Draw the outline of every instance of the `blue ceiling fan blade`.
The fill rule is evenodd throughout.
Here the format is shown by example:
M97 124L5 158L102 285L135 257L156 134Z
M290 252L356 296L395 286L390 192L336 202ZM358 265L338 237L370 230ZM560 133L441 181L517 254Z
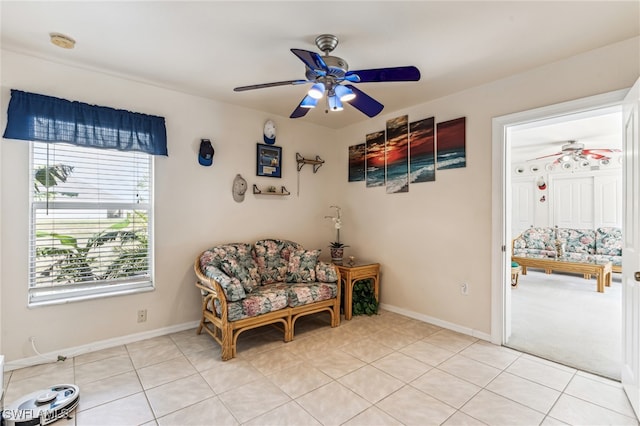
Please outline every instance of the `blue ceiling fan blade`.
M355 74L359 77L359 82L381 82L404 81L418 81L420 78L420 72L415 66L407 66L405 67L397 67L373 69L350 71L346 73L345 79Z
M373 117L379 114L383 110L384 106L380 103L354 86L347 84L345 86L351 89L356 95L354 99L346 102L348 103L356 108L369 117Z
M322 71L324 76L329 70L326 64L322 58L318 53L310 51L299 49L291 49L292 53L294 53L297 57L303 61L308 68L312 70L317 72Z
M311 108L302 106L305 102L306 99L307 101L308 96L305 96L300 103L292 113L291 112L290 118L299 118L305 116Z

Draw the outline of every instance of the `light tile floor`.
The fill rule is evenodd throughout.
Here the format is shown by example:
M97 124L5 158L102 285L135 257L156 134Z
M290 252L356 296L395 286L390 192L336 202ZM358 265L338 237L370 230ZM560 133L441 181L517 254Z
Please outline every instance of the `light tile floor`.
M191 330L86 354L61 362L30 367L5 373L5 406L21 396L58 383L76 383L80 388L80 403L72 419L60 420L57 425L338 425L583 425L639 425L619 383L386 311L381 311L379 316L354 318L333 329L328 326L328 314L322 314L298 320L295 341L283 343L281 332L269 327L247 332L239 337L237 358L221 362L219 347L207 334L197 335Z

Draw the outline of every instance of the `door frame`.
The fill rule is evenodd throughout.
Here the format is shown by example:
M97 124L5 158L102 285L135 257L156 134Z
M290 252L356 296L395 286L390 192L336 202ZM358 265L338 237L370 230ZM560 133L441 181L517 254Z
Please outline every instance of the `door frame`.
M492 204L491 288L491 341L495 344L502 345L506 343L511 332L511 288L510 284L511 256L511 159L510 134L513 127L545 119L559 118L583 112L621 105L623 100L629 89L623 89L611 92L493 118L492 123Z

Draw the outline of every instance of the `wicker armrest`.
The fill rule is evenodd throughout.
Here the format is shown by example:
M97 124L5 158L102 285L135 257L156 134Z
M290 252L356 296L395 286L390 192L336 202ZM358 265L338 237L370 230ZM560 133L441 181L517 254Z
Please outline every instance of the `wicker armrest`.
M194 270L198 280L195 284L203 293L203 310L207 309L208 304L211 303L211 310L214 315L217 315L216 311L215 300L217 300L219 304L221 318L227 318L227 300L225 294L220 285L217 281L204 275L201 270L200 265L200 259L198 255L194 263Z

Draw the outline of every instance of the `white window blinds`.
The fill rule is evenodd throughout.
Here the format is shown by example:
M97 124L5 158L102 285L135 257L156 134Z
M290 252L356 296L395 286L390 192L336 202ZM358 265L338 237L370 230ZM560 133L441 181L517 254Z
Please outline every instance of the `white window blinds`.
M127 152L83 147L60 143L33 142L31 160L31 208L29 304L43 304L139 291L152 289L151 234L152 213L151 186L152 179L151 155L131 150Z

